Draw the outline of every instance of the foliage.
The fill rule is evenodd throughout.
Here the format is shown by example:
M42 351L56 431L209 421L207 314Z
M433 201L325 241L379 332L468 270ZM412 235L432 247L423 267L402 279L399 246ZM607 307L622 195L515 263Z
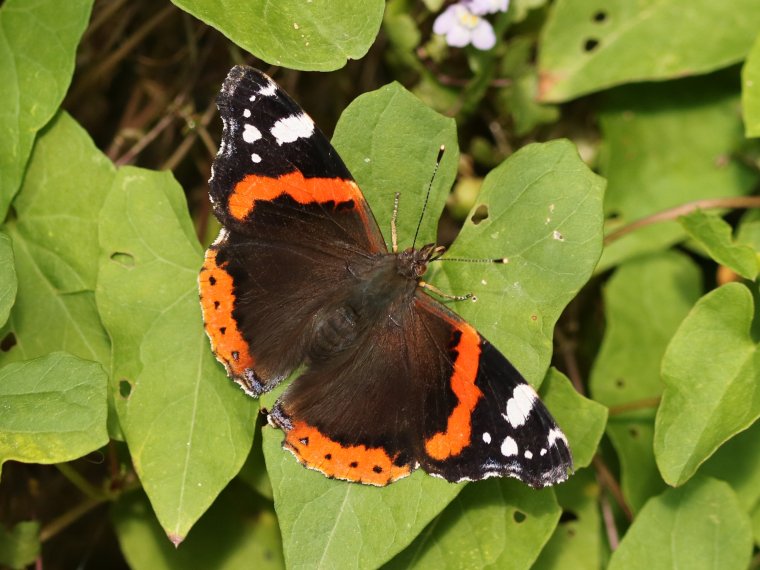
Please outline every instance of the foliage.
M452 2L254 0L92 1L8 0L0 6L0 99L0 341L0 565L12 568L126 564L133 568L582 568L681 567L745 568L760 561L760 392L758 289L760 226L758 185L760 114L760 8L752 1L513 0L466 5L497 37L493 49L478 49L433 33L434 22ZM428 188L430 192L417 243L439 240L454 258L503 259L504 263L436 263L425 279L445 292L474 294L474 300L450 304L509 358L536 387L569 438L577 472L560 487L535 491L511 479L453 485L420 472L382 489L331 480L303 468L281 448L282 432L264 424L260 410L272 406L277 394L247 399L214 359L202 327L196 280L204 249L218 228L209 208L206 183L221 129L213 99L228 68L243 61L272 73L327 133L360 185L389 244L394 195L400 191L399 246L411 246ZM446 150L431 184L440 145Z

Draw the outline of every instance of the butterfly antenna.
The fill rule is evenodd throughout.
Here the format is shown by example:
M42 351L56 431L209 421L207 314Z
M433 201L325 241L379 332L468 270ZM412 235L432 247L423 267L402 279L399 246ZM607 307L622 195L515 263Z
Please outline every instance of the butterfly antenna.
M415 247L417 238L419 233L429 199L432 187L432 185L440 165L445 149L445 145L441 145L437 157L436 162L427 191L422 210L415 233L412 245L413 249Z

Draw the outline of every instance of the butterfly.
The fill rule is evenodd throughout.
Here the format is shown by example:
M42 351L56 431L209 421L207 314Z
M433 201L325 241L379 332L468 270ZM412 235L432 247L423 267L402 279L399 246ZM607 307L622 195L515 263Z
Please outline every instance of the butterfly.
M283 445L306 467L338 479L384 487L418 468L453 483L510 475L537 489L566 480L573 464L567 439L537 395L511 363L473 327L426 291L422 279L429 263L443 254L444 248L431 244L389 252L369 205L338 153L306 113L268 75L247 66L236 66L228 73L216 102L224 125L220 147L211 169L210 200L223 229L207 251L199 279L204 324L215 356L247 394L257 397L275 387L303 364L306 370L290 384L268 413L268 423L285 431Z

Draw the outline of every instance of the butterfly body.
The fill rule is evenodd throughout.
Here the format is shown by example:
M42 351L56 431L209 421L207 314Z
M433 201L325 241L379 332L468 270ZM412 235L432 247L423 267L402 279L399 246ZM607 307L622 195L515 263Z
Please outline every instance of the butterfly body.
M292 382L269 413L269 423L285 432L284 446L304 465L334 478L383 486L420 468L451 481L477 480L493 476L513 476L537 488L565 480L573 465L566 439L538 397L510 362L469 324L419 286L429 262L441 256L444 248L431 244L390 253L367 202L335 150L302 110L266 74L239 65L230 71L218 100L225 128L210 182L214 211L224 228L208 252L199 278L205 325L214 351L232 379L253 397L271 389L303 364L306 371Z

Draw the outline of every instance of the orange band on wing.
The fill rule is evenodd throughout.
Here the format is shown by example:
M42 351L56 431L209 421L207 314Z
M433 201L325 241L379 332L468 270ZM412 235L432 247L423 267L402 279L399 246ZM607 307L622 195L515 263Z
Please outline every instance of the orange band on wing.
M459 454L470 443L472 430L471 417L479 399L484 395L475 384L476 377L478 372L480 352L480 337L474 329L464 323L460 323L457 328L461 335L458 343L455 349L458 354L453 364L453 372L450 384L452 389L458 400L457 404L449 416L445 432L437 433L425 441L425 448L428 455L432 458L440 461Z
M338 203L347 202L352 200L356 203L363 201L363 197L355 182L336 178L305 178L300 171L295 171L276 178L253 175L249 175L236 184L228 203L228 208L231 215L241 221L254 210L256 200L265 201L270 201L282 195L287 195L300 204L333 202Z
M383 448L369 448L363 445L345 446L327 437L314 428L301 421L293 423L293 427L287 432L284 446L292 452L301 463L308 467L319 471L330 477L379 486L384 486L398 479L409 475L411 468L410 464L394 465L393 460Z
M224 270L224 266L219 266L216 261L217 249L209 248L206 252L204 264L199 275L200 295L205 330L211 341L212 348L218 360L224 364L230 374L237 377L242 376L247 368L252 368L253 360L249 352L249 346L242 336L233 317L234 299L233 280L231 275Z

